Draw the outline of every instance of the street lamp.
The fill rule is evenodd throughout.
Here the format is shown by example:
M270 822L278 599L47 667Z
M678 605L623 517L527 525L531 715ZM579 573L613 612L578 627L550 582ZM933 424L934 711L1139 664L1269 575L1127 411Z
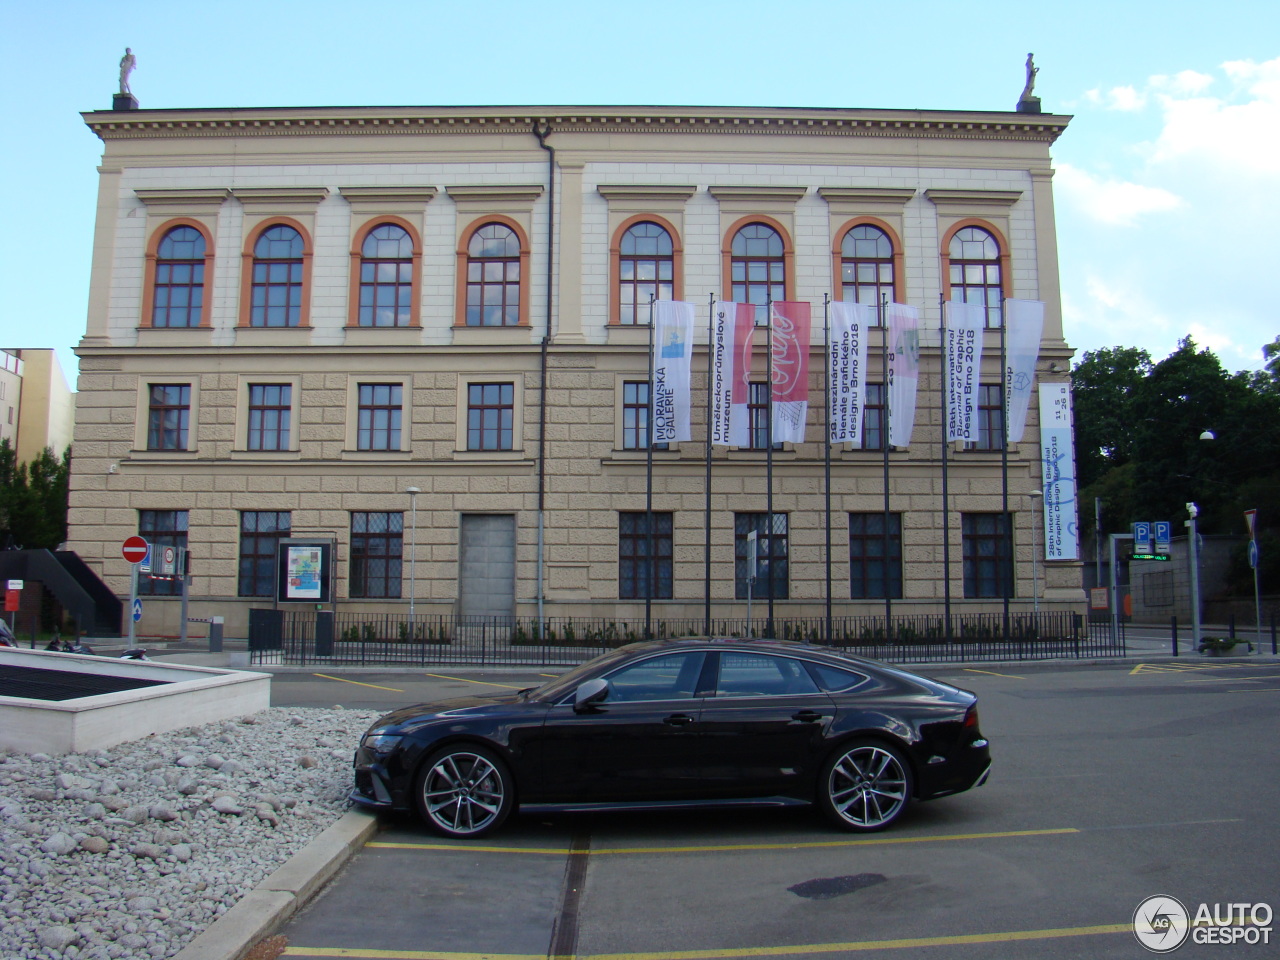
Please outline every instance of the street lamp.
M1196 521L1200 509L1194 502L1188 502L1185 506L1189 516L1186 525L1188 529L1188 552L1190 568L1192 620L1192 637L1193 649L1198 651L1201 643L1201 590L1199 578L1199 540ZM1199 436L1200 441L1212 441L1217 438L1211 430L1205 429Z
M1031 490L1027 495L1031 500L1033 526L1032 535L1033 593L1033 611L1038 621L1039 605L1038 565L1037 507L1044 495L1042 490Z
M409 494L411 501L411 538L410 561L410 582L409 599L410 631L412 636L414 622L416 586L416 497L421 491L419 487L411 486L406 488L405 492Z

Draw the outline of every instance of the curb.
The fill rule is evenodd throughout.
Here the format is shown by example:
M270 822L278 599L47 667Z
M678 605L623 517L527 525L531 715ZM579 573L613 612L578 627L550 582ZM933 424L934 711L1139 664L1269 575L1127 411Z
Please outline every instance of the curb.
M178 953L172 960L241 960L255 944L274 933L315 895L364 845L378 831L378 821L375 815L352 809L310 842L239 901Z

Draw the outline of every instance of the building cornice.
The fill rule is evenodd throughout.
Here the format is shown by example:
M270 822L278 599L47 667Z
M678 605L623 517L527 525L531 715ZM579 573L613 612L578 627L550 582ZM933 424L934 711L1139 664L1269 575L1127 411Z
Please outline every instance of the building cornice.
M341 135L394 136L433 134L529 134L534 124L549 125L553 133L691 133L776 134L849 137L899 137L1054 142L1072 118L1066 115L1001 112L804 108L644 107L293 107L283 108L94 111L81 114L88 126L103 140Z

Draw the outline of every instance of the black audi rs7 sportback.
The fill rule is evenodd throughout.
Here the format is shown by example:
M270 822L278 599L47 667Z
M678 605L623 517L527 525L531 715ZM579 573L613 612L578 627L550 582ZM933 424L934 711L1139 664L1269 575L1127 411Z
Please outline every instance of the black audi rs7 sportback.
M979 730L975 694L881 662L850 656L832 648L782 641L699 638L640 642L602 655L541 686L509 694L466 697L402 708L379 719L363 736L356 752L354 801L369 808L417 809L427 824L440 834L458 838L480 837L498 828L515 809L600 810L697 806L816 804L836 827L854 831L880 830L897 820L911 802L954 794L985 782L991 765L988 743Z

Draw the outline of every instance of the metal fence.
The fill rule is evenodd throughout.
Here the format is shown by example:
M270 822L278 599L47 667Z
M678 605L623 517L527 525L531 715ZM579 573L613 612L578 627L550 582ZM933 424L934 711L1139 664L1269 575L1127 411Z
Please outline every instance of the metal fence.
M571 666L627 643L648 639L707 635L702 618L652 620L647 634L644 621L553 617L543 619L384 615L373 617L342 613L251 610L249 638L250 663L257 665L554 665ZM727 637L766 636L832 646L863 656L894 662L926 662L1121 657L1126 653L1123 634L1113 637L1108 624L1090 624L1078 613L1054 611L1035 614L997 614L881 616L832 618L830 638L825 617L775 619L772 632L762 620L730 619L713 619L711 635Z

